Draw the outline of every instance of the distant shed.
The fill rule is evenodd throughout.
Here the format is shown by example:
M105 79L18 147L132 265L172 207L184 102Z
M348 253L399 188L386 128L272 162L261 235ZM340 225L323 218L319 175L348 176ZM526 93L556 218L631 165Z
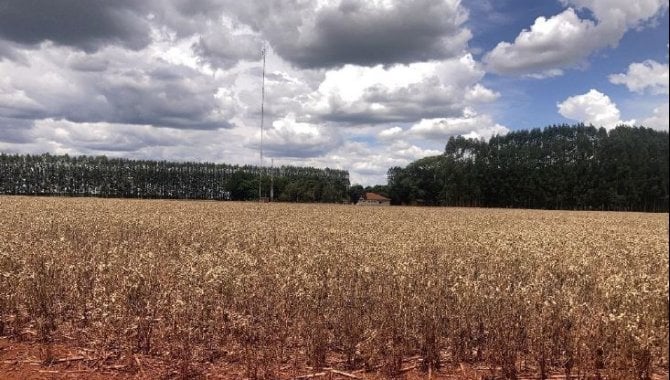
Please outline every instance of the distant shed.
M366 192L361 196L356 204L359 205L364 205L385 206L389 206L391 200L388 198L381 195L377 193L370 192Z

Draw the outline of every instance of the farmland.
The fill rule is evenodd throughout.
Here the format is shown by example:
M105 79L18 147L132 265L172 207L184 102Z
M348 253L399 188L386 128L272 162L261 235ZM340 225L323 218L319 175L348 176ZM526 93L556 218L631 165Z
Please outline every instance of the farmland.
M140 372L143 362L158 360L172 377L210 376L209 368L228 368L231 378L289 378L303 375L368 378L402 376L468 376L468 369L480 368L480 375L512 378L553 374L642 379L668 366L668 214L618 213L410 207L370 208L340 205L302 205L217 202L0 197L0 336L9 341L40 347L39 360L46 366L58 362L58 346L85 348L95 367L112 363L124 373ZM12 366L0 364L0 372L10 370Z

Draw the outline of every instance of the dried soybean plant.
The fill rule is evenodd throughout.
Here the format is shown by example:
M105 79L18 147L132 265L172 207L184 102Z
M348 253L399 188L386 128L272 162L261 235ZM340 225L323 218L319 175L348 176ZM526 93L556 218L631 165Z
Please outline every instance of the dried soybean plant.
M407 358L420 358L418 370L447 373L462 364L488 368L489 376L514 379L528 373L543 378L558 373L568 376L646 379L668 365L668 264L667 215L653 214L426 208L366 208L345 206L0 197L0 335L41 343L45 362L52 360L51 343L66 342L95 350L132 368L139 353L174 363L166 370L185 378L203 376L207 363L234 363L242 368L241 376L259 379L282 378L334 366L346 370L374 370L389 378L402 375Z

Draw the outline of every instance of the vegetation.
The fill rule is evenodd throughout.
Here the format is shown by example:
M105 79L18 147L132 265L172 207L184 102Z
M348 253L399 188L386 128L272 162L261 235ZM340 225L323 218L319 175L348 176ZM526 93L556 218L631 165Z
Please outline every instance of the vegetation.
M272 183L275 199L282 201L305 202L341 202L346 199L349 185L349 175L347 171L306 167L283 166L276 168L263 168L247 165L243 166L205 163L128 160L124 159L112 159L102 156L93 157L83 156L78 157L45 155L0 155L0 194L23 195L53 195L143 198L239 200L257 200L259 196L259 181L262 181L262 196L269 197Z
M526 131L515 131L503 136L495 136L489 142L459 137L449 139L444 154L417 160L404 168L394 167L388 171L389 194L395 203L414 204L555 209L651 211L668 212L669 155L668 133L645 128L618 127L608 132L604 129L581 125L571 126L564 125Z
M384 196L388 197L388 187L385 185L380 185L368 186L364 187L359 184L355 184L350 187L348 192L351 203L356 203L364 193L369 192L377 193Z
M45 347L43 361L50 362L49 346L60 341L91 350L98 363L116 359L128 370L138 367L138 353L173 363L166 375L192 378L216 363L238 363L241 373L230 373L231 378L287 378L335 370L366 378L372 369L387 378L399 375L411 362L434 376L479 368L479 376L512 379L529 375L545 378L556 373L582 378L649 379L655 370L668 370L668 214L426 208L360 208L351 206L109 200L93 198L0 197L0 336L37 341Z
M485 141L455 137L450 138L442 155L422 158L404 168L394 167L388 170L388 184L364 187L360 185L349 186L348 171L287 166L272 168L203 163L184 163L111 159L104 157L77 157L45 155L0 155L0 194L55 195L144 198L257 200L260 180L263 197L269 197L271 185L275 200L290 202L356 202L364 191L376 192L392 198L394 204L408 204L589 210L610 210L667 212L669 208L669 134L641 127L618 127L611 131L583 125L561 125L527 131L517 131Z

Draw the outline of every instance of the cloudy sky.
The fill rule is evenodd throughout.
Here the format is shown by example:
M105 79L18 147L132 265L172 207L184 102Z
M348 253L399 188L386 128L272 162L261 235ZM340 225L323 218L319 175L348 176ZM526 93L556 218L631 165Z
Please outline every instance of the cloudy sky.
M584 122L609 128L624 122L668 131L668 0L268 0L0 0L0 152L104 155L137 158L259 164L262 48L267 48L264 163L308 165L349 170L352 181L364 184L384 183L387 168L441 152L449 136L459 135L479 138L558 123Z

